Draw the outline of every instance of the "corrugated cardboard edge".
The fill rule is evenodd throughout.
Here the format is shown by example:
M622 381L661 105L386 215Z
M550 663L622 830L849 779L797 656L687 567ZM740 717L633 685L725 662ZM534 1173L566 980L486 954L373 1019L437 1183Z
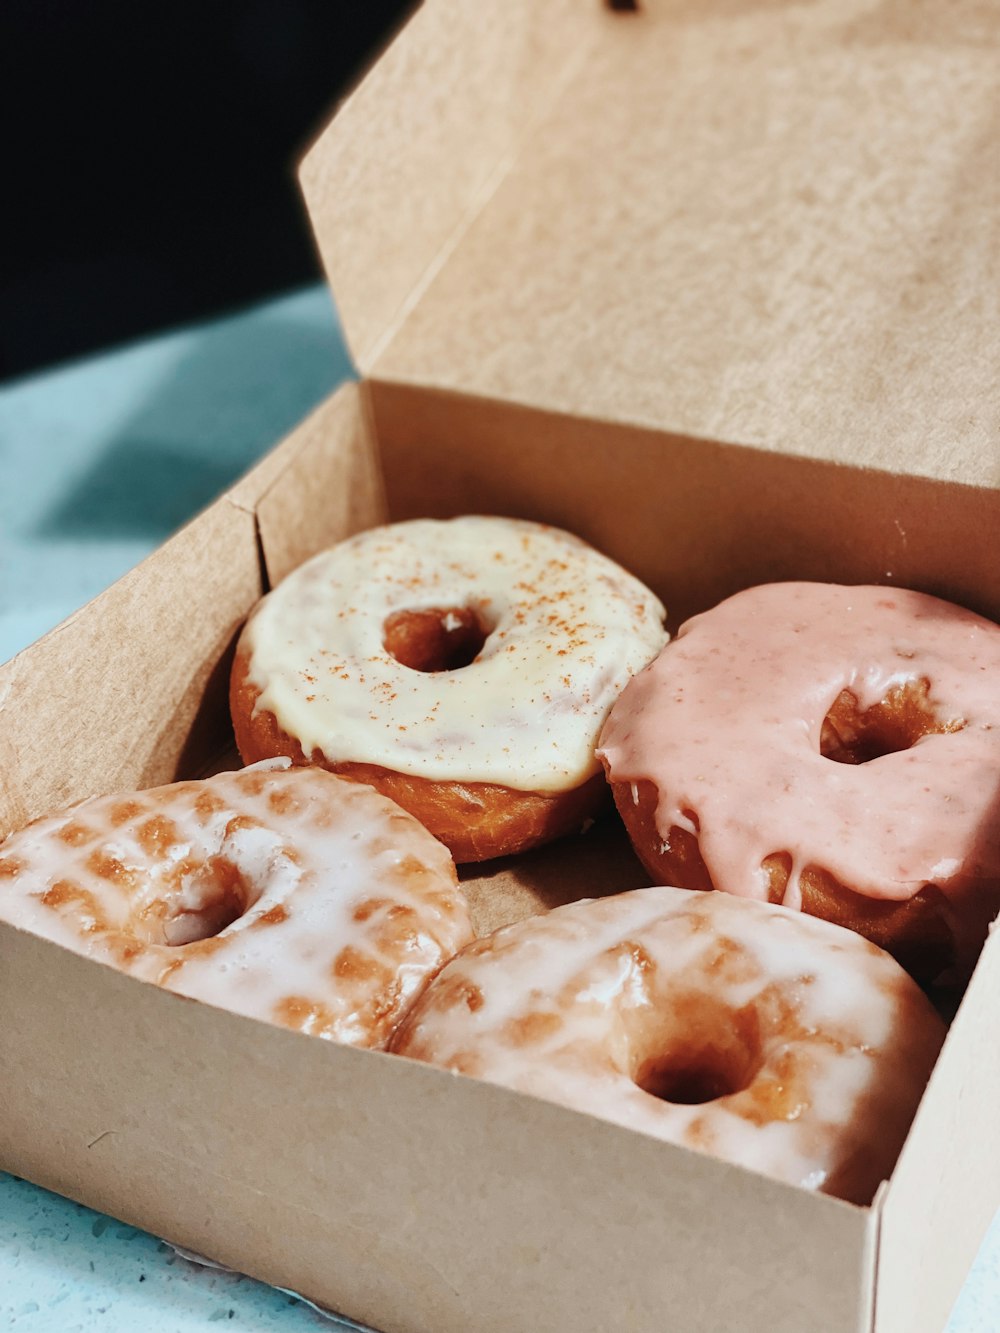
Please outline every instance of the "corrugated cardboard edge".
M252 500L269 587L273 586L316 551L385 520L384 484L364 386L352 383L344 385L301 424L283 449L282 467L273 475L265 470L240 497Z
M501 180L521 142L556 96L582 49L598 30L599 4L581 5L578 0L505 0L502 5L486 5L480 0L435 0L422 6L309 150L299 171L316 240L356 366L368 372L379 352Z
M869 1208L869 1224L866 1278L864 1284L864 1289L867 1295L867 1307L863 1314L861 1326L868 1333L877 1333L877 1300L879 1267L881 1251L884 1202L889 1181L882 1181Z
M993 929L949 1033L892 1178L881 1200L882 1223L876 1298L876 1333L940 1333L1000 1200L1000 1156L996 1151L997 1109L1000 1104L1000 1059L996 1036L997 1014L1000 1010L1000 932Z

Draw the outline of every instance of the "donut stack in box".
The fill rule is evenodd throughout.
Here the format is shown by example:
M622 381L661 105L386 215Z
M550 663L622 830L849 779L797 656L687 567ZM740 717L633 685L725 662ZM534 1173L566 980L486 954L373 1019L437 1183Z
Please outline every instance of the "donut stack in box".
M995 1027L1000 1003L998 772L997 328L990 301L996 173L989 149L1000 29L982 6L639 6L427 0L305 157L300 179L358 371L252 473L120 583L0 672L0 1166L385 1331L634 1330L937 1333L1000 1198Z
M469 517L377 527L312 557L256 606L237 642L229 697L243 772L86 802L9 837L0 856L0 916L172 991L336 1042L379 1048L528 1092L797 1184L866 1205L891 1172L944 1038L944 1026L913 977L931 986L967 980L1000 900L1000 627L942 601L901 589L780 583L747 590L683 626L668 644L661 601L635 578L571 534L525 520ZM478 939L453 864L509 858L594 825L609 786L635 849L657 887L564 905Z

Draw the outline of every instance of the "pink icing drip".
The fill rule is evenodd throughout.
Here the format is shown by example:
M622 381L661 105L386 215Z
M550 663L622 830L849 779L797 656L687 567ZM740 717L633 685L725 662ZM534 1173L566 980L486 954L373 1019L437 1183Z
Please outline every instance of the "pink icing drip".
M788 852L793 862L785 903L800 905L799 875L807 865L821 866L842 883L872 897L904 901L930 882L948 893L975 892L976 881L1000 877L1000 627L939 599L904 589L789 583L753 588L688 621L654 663L632 680L612 712L601 738L601 751L611 782L652 781L658 789L657 828L664 837L672 825L691 828L687 810L698 816L700 850L715 886L744 897L764 898L768 882L760 864L771 853ZM961 731L924 737L909 749L854 766L834 762L819 753L822 722L841 690L851 690L863 710L880 701L893 686L923 678L930 683L929 703L940 721L964 720Z

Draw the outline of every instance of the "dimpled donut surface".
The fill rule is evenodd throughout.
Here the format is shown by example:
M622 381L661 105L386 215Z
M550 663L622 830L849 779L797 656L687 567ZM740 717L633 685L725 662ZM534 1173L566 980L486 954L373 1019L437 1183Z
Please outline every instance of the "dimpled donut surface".
M423 984L474 934L448 853L415 821L376 792L314 768L282 771L245 770L133 793L86 800L63 813L38 820L0 845L0 918L187 997L347 1044L381 1048Z
M666 641L663 606L639 581L578 538L546 525L504 518L466 517L443 521L414 520L364 532L311 559L259 604L240 637L232 674L231 705L238 747L247 763L280 754L375 785L422 821L462 862L519 852L581 827L608 796L594 748L602 724L627 681L653 658Z
M506 928L465 948L433 981L396 1032L390 1050L541 1097L798 1185L866 1204L893 1167L943 1039L945 1028L925 996L893 959L856 934L785 909L730 896L654 887L599 900L584 900Z
M1000 903L1000 627L950 603L908 589L790 583L752 587L682 625L675 640L623 693L601 734L601 753L620 813L653 880L784 903L855 929L885 948L922 981L956 982L968 975Z

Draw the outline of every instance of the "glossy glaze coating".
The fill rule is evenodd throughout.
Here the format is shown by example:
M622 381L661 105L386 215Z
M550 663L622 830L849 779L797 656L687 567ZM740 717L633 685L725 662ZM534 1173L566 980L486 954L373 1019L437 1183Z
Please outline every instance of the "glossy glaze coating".
M682 626L675 641L627 687L604 727L599 750L612 784L631 785L636 803L646 782L656 789L655 829L666 844L676 828L693 835L713 886L738 895L766 899L772 882L765 862L778 854L787 860L783 903L800 906L802 873L813 867L857 895L900 903L930 885L939 889L960 956L973 956L996 909L1000 869L1000 628L957 606L905 589L790 583L751 588ZM824 720L846 691L862 713L910 688L928 714L927 728L912 745L860 763L837 762L823 753Z
M654 595L626 571L572 535L541 524L490 517L467 517L444 521L416 520L367 531L317 556L298 569L259 605L244 630L238 652L250 684L258 691L253 710L273 714L279 727L308 755L317 754L329 763L362 763L437 781L498 784L514 790L544 793L574 789L600 770L593 752L600 727L626 682L665 644L664 609ZM471 614L482 627L486 640L472 663L457 670L415 670L395 659L385 644L387 623L403 612L440 611L446 628Z
M343 781L319 769L279 769L266 765L212 778L85 801L60 814L39 820L0 844L0 918L191 998L348 1044L381 1047L418 991L451 955L474 936L449 855L417 822L368 787Z
M392 1050L460 1072L528 1092L797 1184L865 1203L890 1172L943 1039L944 1027L921 991L894 960L854 933L786 909L711 893L652 887L600 900L582 901L506 928L466 948L435 979L396 1032Z

